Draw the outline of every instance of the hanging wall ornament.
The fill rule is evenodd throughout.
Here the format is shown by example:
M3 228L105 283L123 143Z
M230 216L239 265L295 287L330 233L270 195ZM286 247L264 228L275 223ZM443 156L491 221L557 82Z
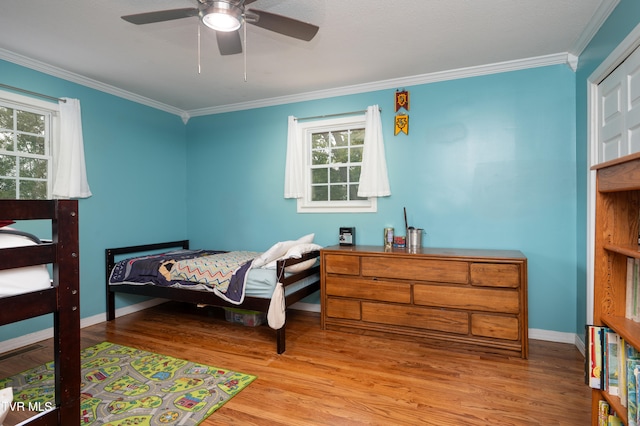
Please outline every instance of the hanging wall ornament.
M409 92L405 90L401 91L397 90L395 94L395 112L397 112L402 108L403 108L407 111L409 111Z
M409 123L409 115L407 114L397 114L395 117L394 136L401 132L406 134L407 135L408 135Z

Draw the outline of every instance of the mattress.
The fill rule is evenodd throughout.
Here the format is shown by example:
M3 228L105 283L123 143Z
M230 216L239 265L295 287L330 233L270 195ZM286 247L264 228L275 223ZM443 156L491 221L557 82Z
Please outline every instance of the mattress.
M204 256L214 253L206 250L183 250L173 252L137 258L136 268L142 266L146 271L142 274L136 274L134 279L130 273L132 269L131 259L122 260L117 263L111 274L108 282L112 285L128 284L133 285L158 285L177 288L181 288L198 291L214 292L214 288L208 285L187 281L167 281L168 273L162 271L162 264L166 264L168 259L180 259L183 254L185 258L190 257L195 254ZM274 267L255 267L248 269L244 283L244 296L266 299L270 299L277 284L277 274ZM286 287L285 296L316 282L320 279L318 272ZM145 277L152 277L148 281ZM292 274L286 273L286 277ZM159 268L160 272L155 274Z
M36 265L32 266L5 270L0 271L0 297L11 296L49 288L51 287L51 278L46 265ZM33 239L25 235L16 235L2 231L0 234L0 249L13 247L30 246L38 244ZM4 227L3 230L12 231L12 229Z

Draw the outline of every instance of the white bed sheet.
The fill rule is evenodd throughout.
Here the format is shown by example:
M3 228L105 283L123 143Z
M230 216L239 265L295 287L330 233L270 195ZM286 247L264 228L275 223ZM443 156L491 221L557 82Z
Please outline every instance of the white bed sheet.
M51 287L51 279L46 265L36 265L27 267L4 270L0 271L0 297L4 297L31 292ZM5 248L36 245L34 241L24 236L2 233L0 233L0 249Z

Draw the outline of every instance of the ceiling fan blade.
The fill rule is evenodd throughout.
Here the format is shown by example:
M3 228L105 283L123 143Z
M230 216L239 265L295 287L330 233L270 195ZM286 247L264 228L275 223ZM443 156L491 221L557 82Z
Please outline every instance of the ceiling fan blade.
M315 36L319 29L319 27L302 21L268 12L251 9L251 13L258 15L258 18L256 22L249 22L252 24L265 29L302 40L309 41Z
M166 10L121 16L121 18L126 21L137 25L153 23L166 21L190 17L197 16L199 12L199 8L183 8L179 9Z
M237 54L242 52L242 44L239 32L235 31L228 32L216 31L216 37L219 50L221 55L230 55Z

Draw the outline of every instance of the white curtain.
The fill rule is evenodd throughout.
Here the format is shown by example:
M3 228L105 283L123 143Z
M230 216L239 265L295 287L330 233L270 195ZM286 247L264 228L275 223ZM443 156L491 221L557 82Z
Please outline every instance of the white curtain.
M358 196L363 197L379 197L391 195L388 177L379 105L368 106L365 117L365 135L362 164ZM288 116L288 134L285 173L285 183L284 198L302 198L304 194L304 169L305 165L303 145L304 141L299 140L298 122L294 116Z
M368 106L365 118L365 137L364 141L362 165L358 193L358 197L379 197L391 195L388 177L379 105Z
M297 120L294 116L288 116L288 133L285 172L285 179L284 198L302 198L304 195L304 152L302 148L303 141L299 141L299 134Z
M59 101L60 125L60 134L53 147L54 172L52 196L59 199L76 198L86 198L92 195L87 181L83 141L80 104L78 99L63 98Z

